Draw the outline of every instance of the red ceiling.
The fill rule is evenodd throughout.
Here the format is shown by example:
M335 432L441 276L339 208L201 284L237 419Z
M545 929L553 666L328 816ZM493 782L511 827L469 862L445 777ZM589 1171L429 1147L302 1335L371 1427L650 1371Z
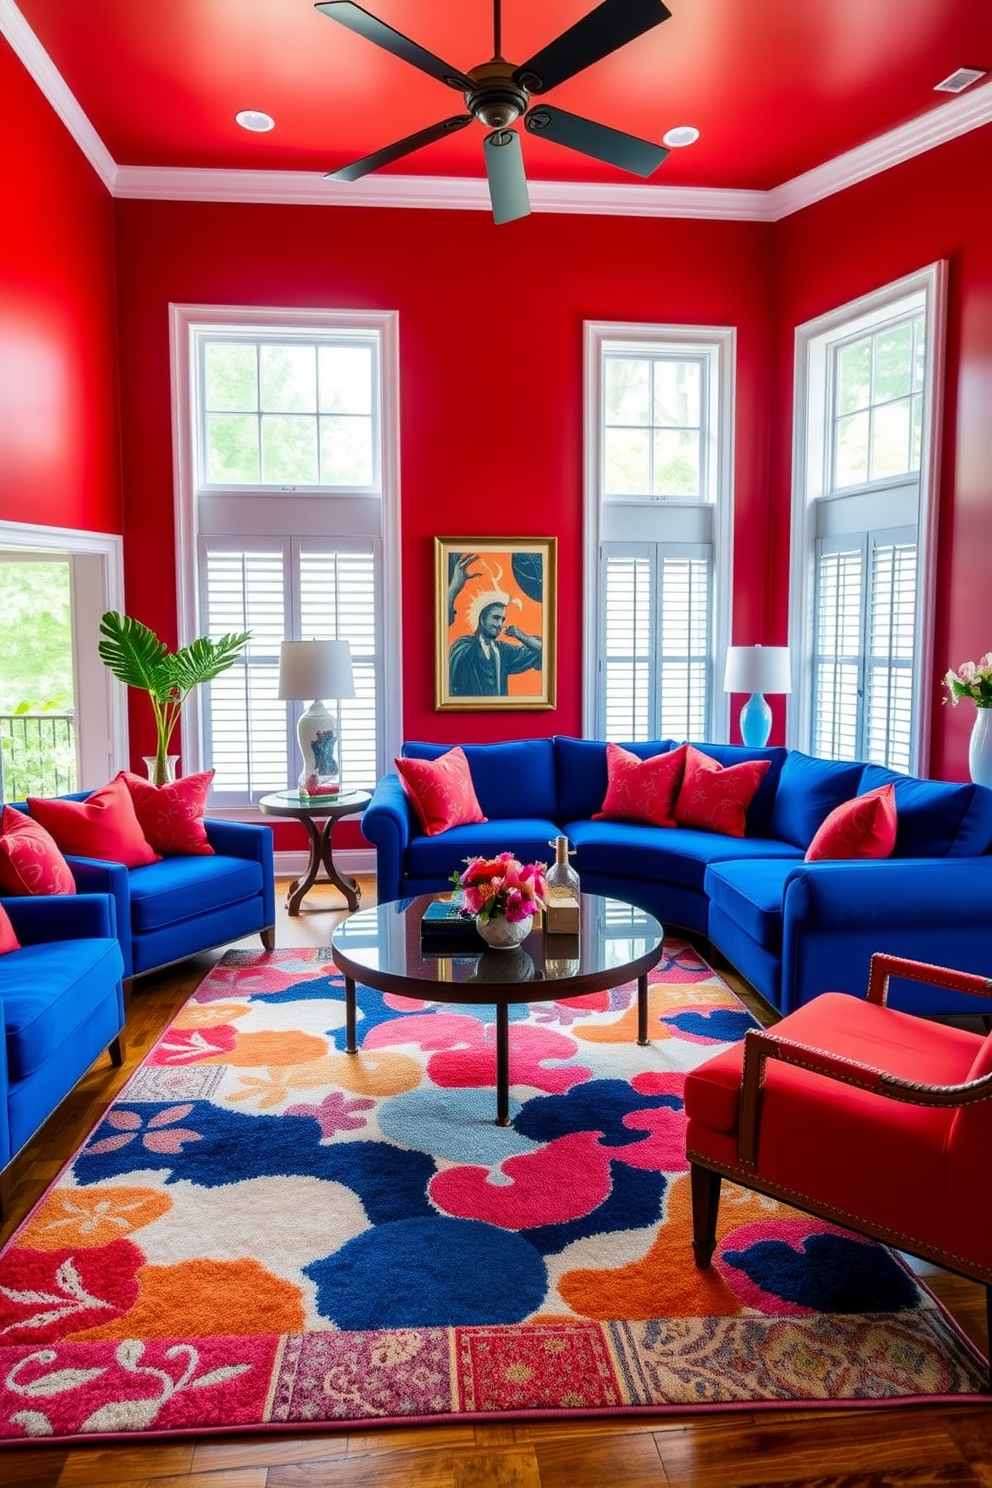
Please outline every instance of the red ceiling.
M672 125L693 124L702 132L697 145L671 154L651 179L659 185L768 189L942 105L952 96L932 92L934 85L962 65L992 70L992 3L988 0L666 0L672 18L547 94L547 102L657 142ZM320 172L335 169L462 109L452 90L315 11L310 0L16 0L24 16L118 165ZM462 71L492 57L491 0L363 0L364 7ZM593 7L594 0L503 0L503 53L513 64L522 62ZM482 177L482 125L475 124L395 163L392 173ZM526 133L522 149L530 180L631 181L623 172ZM234 114L245 107L265 111L277 120L271 133L252 136L235 125Z

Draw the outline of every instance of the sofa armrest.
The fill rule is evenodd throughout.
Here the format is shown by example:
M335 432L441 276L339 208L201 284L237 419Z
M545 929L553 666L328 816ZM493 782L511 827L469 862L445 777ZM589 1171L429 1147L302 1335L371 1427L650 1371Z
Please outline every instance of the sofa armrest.
M129 979L133 974L132 932L129 870L122 864L106 860L67 855L66 860L74 877L78 895L109 894L115 899L116 935L119 941L124 962L124 976Z
M786 879L783 902L782 1012L788 1012L825 990L841 990L862 996L870 974L871 956L878 952L946 965L954 969L984 975L992 974L992 856L969 858L908 859L798 863ZM914 995L904 982L899 1003L913 1011L992 1012L992 1001L984 1007L969 995L946 992L927 1001L921 990Z
M275 923L275 889L273 836L271 827L267 824L243 822L216 818L204 818L204 824L209 842L217 854L259 862L262 872L264 922L267 927Z
M93 938L115 939L117 935L115 901L110 894L69 894L8 897L0 900L7 912L19 941L24 945L76 939Z
M362 816L361 827L363 834L376 847L376 890L378 902L382 903L401 897L405 852L412 836L420 830L396 773L389 773L378 782L369 805Z

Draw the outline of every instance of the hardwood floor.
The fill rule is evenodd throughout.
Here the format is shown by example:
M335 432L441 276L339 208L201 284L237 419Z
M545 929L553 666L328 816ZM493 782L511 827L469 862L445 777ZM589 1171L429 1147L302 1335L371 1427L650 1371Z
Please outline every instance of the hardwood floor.
M571 1418L523 1424L504 1423L329 1432L303 1437L239 1437L66 1449L53 1445L0 1450L0 1481L9 1488L235 1488L612 1488L757 1488L773 1484L783 1488L961 1488L961 1484L992 1488L992 1408L979 1405L667 1415L608 1420ZM216 956L199 956L178 968L139 980L131 1004L126 1065L116 1070L104 1056L25 1151L15 1171L12 1203L0 1240L6 1240L61 1169L161 1031L202 978ZM276 945L325 945L342 901L331 890L313 890L299 918L279 914ZM983 1289L930 1267L922 1269L929 1284L980 1347L986 1348ZM730 968L720 964L720 973L760 1016L762 1006ZM364 903L371 902L372 883L364 881ZM258 947L257 937L238 944Z

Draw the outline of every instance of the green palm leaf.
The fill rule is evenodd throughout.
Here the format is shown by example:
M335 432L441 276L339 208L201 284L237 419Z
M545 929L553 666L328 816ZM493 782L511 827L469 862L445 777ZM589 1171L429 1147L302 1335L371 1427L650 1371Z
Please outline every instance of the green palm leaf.
M175 684L185 695L193 686L212 680L230 667L250 637L250 632L224 635L216 641L205 637L198 638L179 650L171 659L172 663L171 673Z
M137 620L112 611L104 614L100 623L100 632L103 637L98 646L99 656L118 679L127 685L147 691L160 701L167 700L173 685L167 664L169 654L166 645L147 627Z

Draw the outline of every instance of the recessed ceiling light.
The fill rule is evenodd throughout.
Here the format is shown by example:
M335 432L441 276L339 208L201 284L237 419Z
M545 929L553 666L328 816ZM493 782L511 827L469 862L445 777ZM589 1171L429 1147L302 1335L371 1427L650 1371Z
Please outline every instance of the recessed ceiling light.
M963 67L958 69L934 87L934 91L940 91L957 94L961 92L986 75L984 70Z
M663 142L667 147L679 148L691 145L698 140L700 131L692 126L677 126L668 130L663 137Z
M235 117L238 124L245 129L252 132L267 132L273 129L275 121L272 117L261 111L248 109L238 112Z

